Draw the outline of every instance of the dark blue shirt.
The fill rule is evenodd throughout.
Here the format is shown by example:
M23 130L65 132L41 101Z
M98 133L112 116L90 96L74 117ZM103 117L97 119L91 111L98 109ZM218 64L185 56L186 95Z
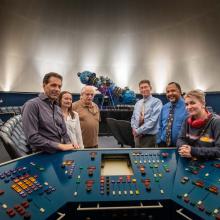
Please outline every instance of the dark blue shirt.
M22 110L22 119L24 132L27 139L28 144L30 145L32 149L37 150L43 150L49 152L56 152L59 143L70 143L70 139L67 133L65 122L60 108L55 101L53 104L45 94L40 94L39 97L30 100L25 103Z
M181 129L181 126L184 120L187 116L187 112L185 108L185 103L183 99L184 98L180 98L175 105L174 112L174 119L172 125L171 142L171 146L176 146L177 139ZM169 112L171 107L171 102L169 102L163 106L160 117L160 126L158 138L158 143L161 142L166 142L166 133L167 121L169 116Z

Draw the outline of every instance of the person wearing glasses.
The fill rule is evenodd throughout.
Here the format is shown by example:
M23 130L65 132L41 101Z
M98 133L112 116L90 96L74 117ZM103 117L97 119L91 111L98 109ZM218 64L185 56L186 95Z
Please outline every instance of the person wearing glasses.
M98 107L93 101L95 95L95 91L93 86L89 86L87 85L82 88L80 96L80 100L77 101L72 104L72 110L78 113L80 121L81 128L84 147L87 148L97 148L98 146L98 134L99 130L100 112Z

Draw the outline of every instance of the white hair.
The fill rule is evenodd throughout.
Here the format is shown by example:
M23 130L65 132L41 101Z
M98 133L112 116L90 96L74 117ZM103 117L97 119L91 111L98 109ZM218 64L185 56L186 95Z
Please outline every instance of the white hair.
M86 90L92 90L95 95L95 90L93 86L87 85L83 87L81 91L81 96L84 92L85 93Z

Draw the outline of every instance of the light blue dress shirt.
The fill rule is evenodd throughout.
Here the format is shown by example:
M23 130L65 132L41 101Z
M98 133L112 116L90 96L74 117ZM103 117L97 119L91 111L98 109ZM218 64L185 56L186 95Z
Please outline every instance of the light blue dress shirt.
M146 98L144 98L138 101L135 105L133 113L131 120L131 127L136 130L136 131L138 135L143 134L143 135L146 134L156 135L158 133L159 127L159 118L162 107L162 103L160 99L156 98L151 95ZM144 105L144 122L140 127L140 121L139 121L143 107Z

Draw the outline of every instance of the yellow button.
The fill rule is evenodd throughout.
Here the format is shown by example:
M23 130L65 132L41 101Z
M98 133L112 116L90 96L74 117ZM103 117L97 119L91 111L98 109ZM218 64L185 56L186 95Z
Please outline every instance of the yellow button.
M139 195L140 194L139 190L134 191L136 192L136 195Z

